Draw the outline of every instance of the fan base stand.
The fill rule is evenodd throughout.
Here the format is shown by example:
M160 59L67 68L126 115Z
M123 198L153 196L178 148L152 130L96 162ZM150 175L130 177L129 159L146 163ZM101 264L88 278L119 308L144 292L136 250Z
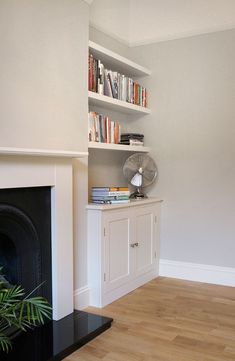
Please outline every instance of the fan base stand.
M130 195L130 199L137 199L141 200L139 199L144 199L148 198L147 195L140 191L140 189L136 189L135 192L134 192Z

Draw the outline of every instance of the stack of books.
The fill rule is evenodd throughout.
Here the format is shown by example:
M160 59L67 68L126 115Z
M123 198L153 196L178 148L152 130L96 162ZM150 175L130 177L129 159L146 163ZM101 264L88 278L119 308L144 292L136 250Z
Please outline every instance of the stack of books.
M144 144L144 136L143 134L135 133L124 133L120 135L122 136L121 137L120 144L129 145L143 146Z
M89 141L95 142L108 143L119 144L120 140L120 132L121 134L120 123L117 121L113 121L107 116L91 111L88 115L88 137Z
M144 107L147 107L147 92L146 88L140 85L131 78L124 76L126 75L121 74L116 71L109 70L104 67L100 60L94 58L92 54L89 54L88 65L89 69L88 84L88 89L99 94L104 95L124 101L137 105Z
M92 203L101 204L123 204L128 203L130 202L129 195L130 197L130 192L128 188L129 187L93 187L92 190Z

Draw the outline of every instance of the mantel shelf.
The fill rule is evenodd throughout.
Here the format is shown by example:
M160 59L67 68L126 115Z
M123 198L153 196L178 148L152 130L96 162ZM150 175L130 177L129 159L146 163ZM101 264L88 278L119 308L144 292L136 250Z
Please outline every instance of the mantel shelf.
M125 145L117 144L104 143L98 142L89 142L88 144L88 148L91 149L110 150L120 151L137 152L144 152L146 153L150 151L150 149L149 147L141 146Z
M135 114L146 115L151 113L150 109L133 104L113 98L103 95L90 91L88 91L88 96L89 104L92 105L103 107L105 107L105 109L109 109L114 111L118 111L127 114Z
M151 74L150 70L114 52L107 49L98 44L91 41L89 41L89 48L91 52L94 57L101 60L105 65L109 67L113 70L116 70L120 72L124 72L122 73L127 76L134 77L147 76Z
M81 152L62 150L57 150L37 149L19 148L7 147L0 147L0 156L30 156L47 157L51 157L72 158L82 158L88 156L88 152Z

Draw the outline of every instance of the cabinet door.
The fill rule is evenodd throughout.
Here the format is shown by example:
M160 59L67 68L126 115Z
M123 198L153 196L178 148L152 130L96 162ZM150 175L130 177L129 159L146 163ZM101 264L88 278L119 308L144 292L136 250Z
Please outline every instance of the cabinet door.
M135 238L136 246L135 271L137 276L148 272L152 270L156 267L157 248L156 231L156 208L153 206L146 206L144 207L137 207L134 212L135 234Z
M133 257L135 250L130 247L131 221L129 212L126 210L113 210L115 211L110 211L104 214L104 229L105 233L104 238L104 257L105 261L104 270L104 292L110 291L121 286L130 280L131 276L133 272L132 268L133 266Z

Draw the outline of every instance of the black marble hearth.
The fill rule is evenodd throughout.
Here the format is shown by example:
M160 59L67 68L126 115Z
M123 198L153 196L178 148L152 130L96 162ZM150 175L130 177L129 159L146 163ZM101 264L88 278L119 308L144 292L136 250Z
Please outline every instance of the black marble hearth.
M22 333L15 338L13 345L13 349L7 355L0 352L0 361L57 361L62 360L67 356L106 330L111 326L112 320L113 319L97 315L96 315L81 311L75 311L72 314L58 321L49 321L46 325L30 331L26 333Z

